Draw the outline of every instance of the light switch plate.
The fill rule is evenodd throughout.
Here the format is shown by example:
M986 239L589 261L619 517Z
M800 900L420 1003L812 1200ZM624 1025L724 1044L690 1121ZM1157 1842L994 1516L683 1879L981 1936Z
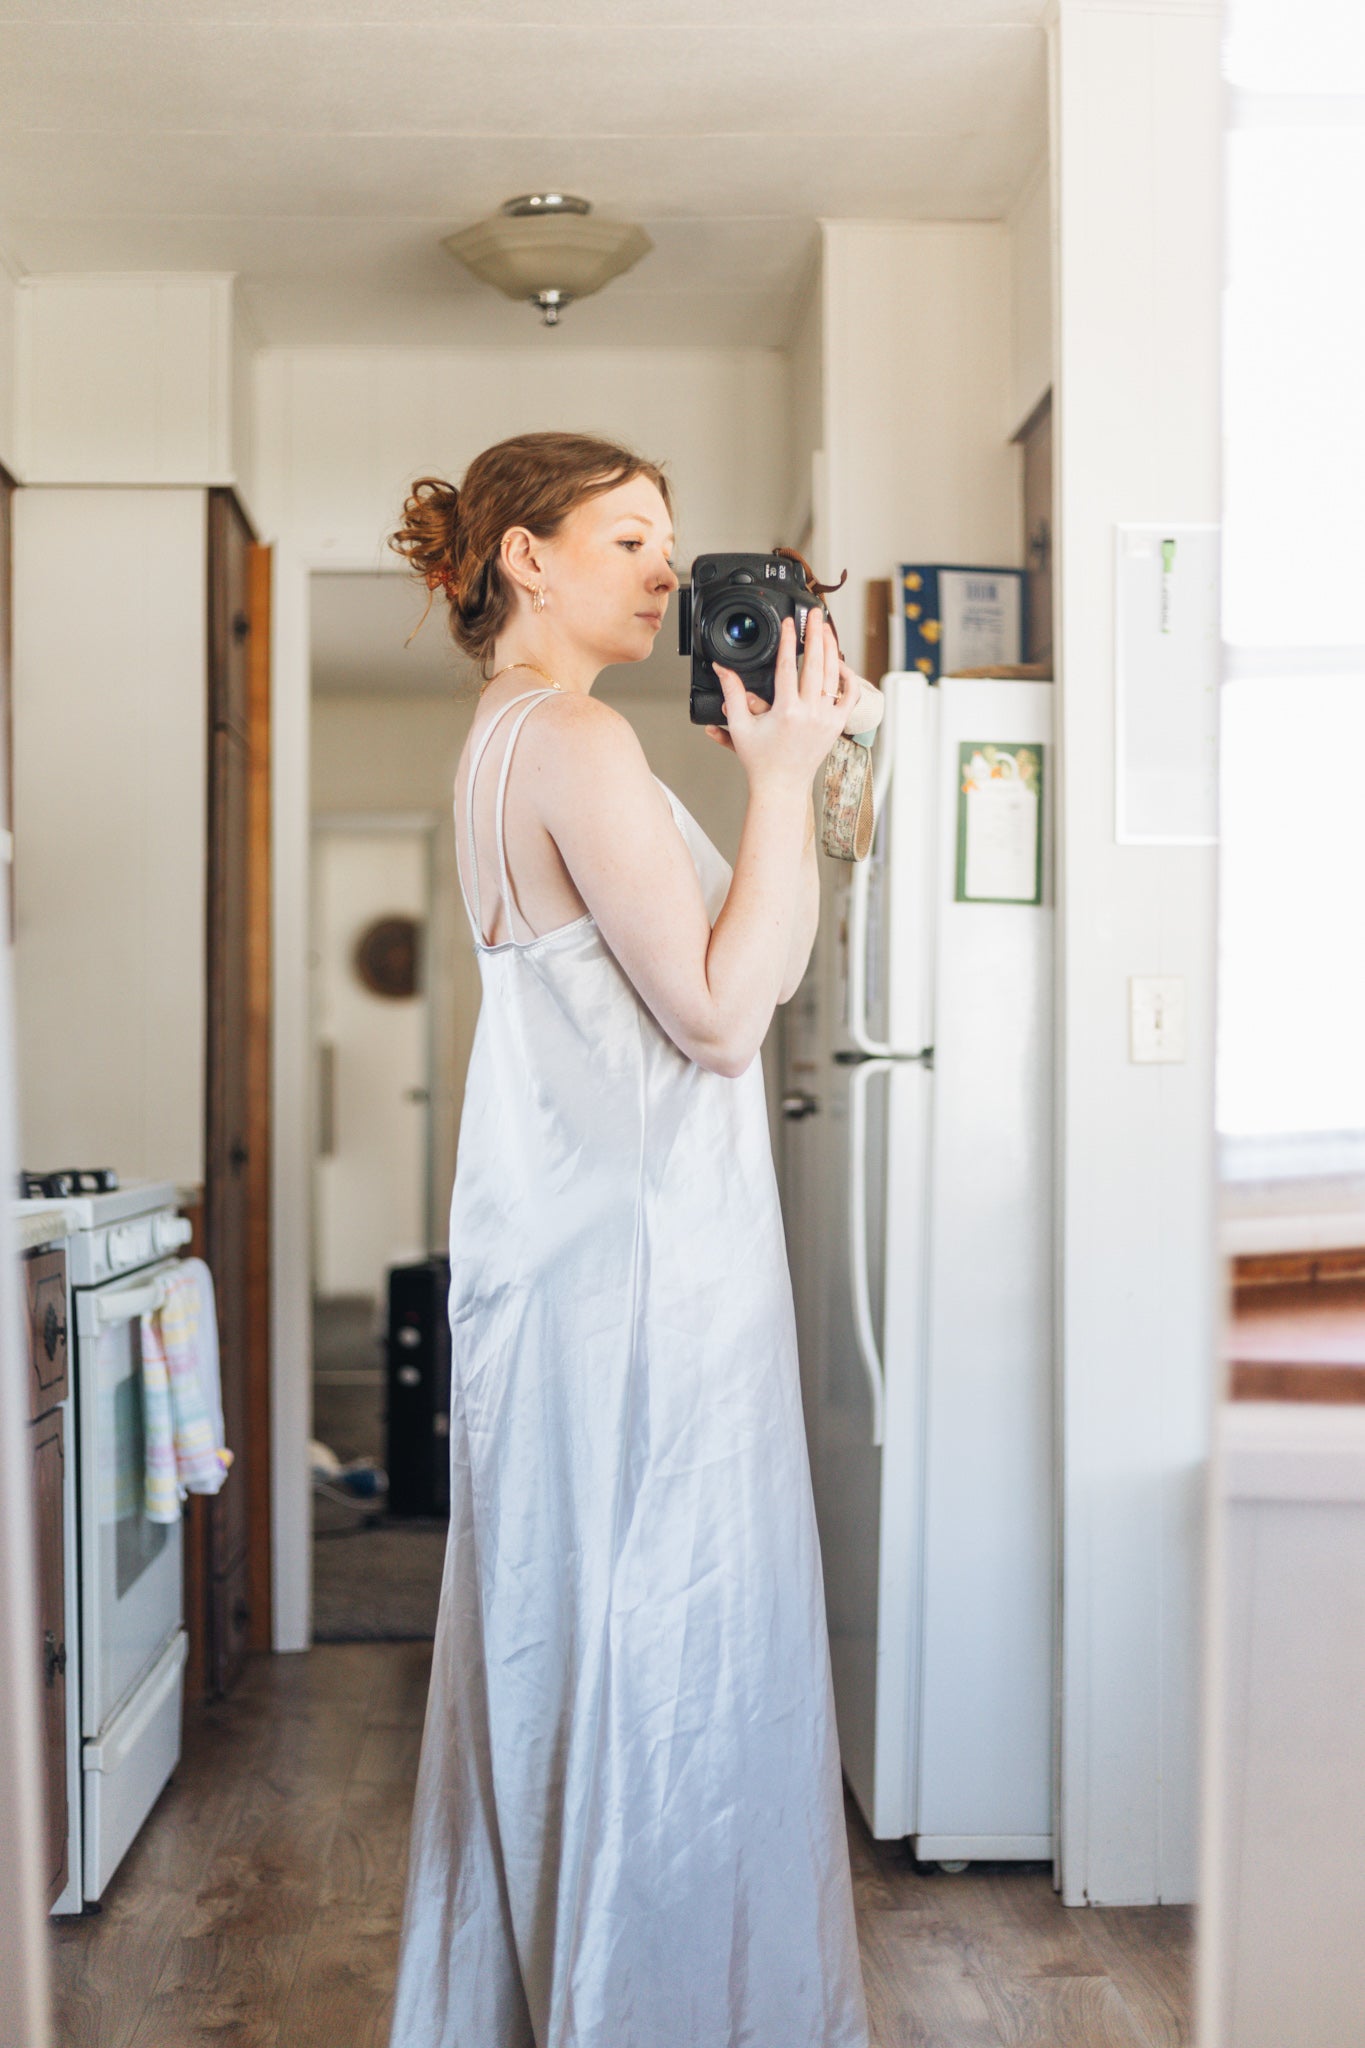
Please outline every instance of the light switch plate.
M1130 1060L1134 1063L1180 1063L1186 1059L1186 994L1184 977L1175 976L1130 977Z

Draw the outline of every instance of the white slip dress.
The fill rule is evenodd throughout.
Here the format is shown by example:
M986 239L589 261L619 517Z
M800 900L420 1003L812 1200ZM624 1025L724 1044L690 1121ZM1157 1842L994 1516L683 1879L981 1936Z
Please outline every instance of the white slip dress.
M470 897L460 880L481 970L482 1004L469 1066L450 1219L452 1361L450 1524L414 1805L390 2048L867 2048L817 1534L801 1406L793 1308L759 1059L734 1080L691 1062L660 1029L587 914L535 938L484 942L470 813L476 773L493 731L515 704L494 799L495 840L508 930L516 933L502 824L508 773L519 729L550 689L516 696L490 720L471 758L465 801ZM662 782L714 921L729 889L731 867Z

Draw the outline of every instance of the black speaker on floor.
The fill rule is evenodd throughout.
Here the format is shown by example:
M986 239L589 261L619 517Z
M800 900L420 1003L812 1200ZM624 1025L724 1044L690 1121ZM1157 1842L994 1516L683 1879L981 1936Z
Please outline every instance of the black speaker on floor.
M429 1259L389 1269L387 1337L387 1434L388 1512L391 1517L441 1517L449 1514L449 1401L451 1356L448 1311L450 1268L448 1256L433 1255Z

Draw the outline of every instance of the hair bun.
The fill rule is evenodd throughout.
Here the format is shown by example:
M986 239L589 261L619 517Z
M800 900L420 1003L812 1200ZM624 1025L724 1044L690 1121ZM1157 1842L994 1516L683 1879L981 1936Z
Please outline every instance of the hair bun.
M432 588L443 586L452 597L456 571L460 494L457 487L435 476L416 479L404 504L402 522L390 537L390 544L405 557L412 569Z

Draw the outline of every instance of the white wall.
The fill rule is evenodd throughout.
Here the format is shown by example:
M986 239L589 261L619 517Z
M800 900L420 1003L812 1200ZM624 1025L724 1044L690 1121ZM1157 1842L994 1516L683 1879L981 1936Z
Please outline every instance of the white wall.
M168 1178L191 1185L203 1182L205 1002L206 694L205 495L195 490L34 489L16 493L14 550L15 954L21 1157L29 1167L113 1164L125 1178Z
M680 554L749 544L772 528L782 495L782 419L787 387L782 356L770 350L572 350L557 358L544 350L334 349L264 350L257 371L257 484L262 518L287 546L315 559L354 554L377 562L412 478L429 471L457 476L478 449L513 433L554 426L607 434L666 464L676 492Z
M455 696L347 692L313 697L310 737L311 812L449 818L456 764L469 721L469 700ZM431 1117L433 1134L432 1195L436 1250L445 1244L445 1220L440 1208L452 1185L459 1107L477 1003L477 973L453 866L453 832L438 826L433 857L433 900L427 953L433 1056Z
M432 1247L427 1186L429 1102L423 1101L431 1065L430 933L435 814L409 813L355 821L332 818L314 836L312 876L312 1015L316 1041L331 1046L332 1143L314 1164L314 1285L320 1297L365 1295L382 1304L389 1267L425 1257ZM421 933L421 984L407 1000L394 1000L368 988L356 972L355 944L372 920L398 915L412 917Z
M1053 231L1049 161L1045 153L1012 205L1006 223L1009 252L1011 317L1011 376L1009 414L1012 432L1023 426L1051 386L1053 375Z
M1058 211L1056 486L1059 559L1063 997L1058 1097L1063 1117L1064 1632L1062 1674L1062 1874L1069 1903L1187 1900L1194 1894L1199 1537L1213 1351L1212 1146L1213 849L1116 846L1114 807L1113 549L1115 521L1218 519L1219 143L1218 16L1212 6L1063 0L1052 35ZM1183 1065L1133 1066L1127 1056L1127 977L1155 973L1184 976L1188 994L1189 1056Z
M823 251L821 247L808 278L786 352L788 365L787 492L782 537L787 545L801 545L802 533L816 530L824 507L823 446L825 429L823 388L824 340Z
M24 480L31 483L179 484L232 482L232 279L222 276L61 275L23 278L18 293L18 460Z
M312 569L367 569L385 560L384 542L413 478L431 470L457 479L479 448L514 432L553 426L604 433L666 463L676 492L679 554L767 543L781 523L785 492L786 364L776 350L579 350L557 357L543 350L266 349L256 360L256 506L265 538L276 542L273 649L274 987L273 1421L276 1648L306 1648L310 1637L310 1527L305 1455L309 1423L310 1054L306 992L310 737L308 582Z
M864 582L890 575L898 561L941 561L1012 567L1022 562L1021 455L1012 446L1009 238L1002 223L826 223L823 230L824 456L827 501L822 574L832 578L847 566L849 585L836 603L842 630L860 631Z

